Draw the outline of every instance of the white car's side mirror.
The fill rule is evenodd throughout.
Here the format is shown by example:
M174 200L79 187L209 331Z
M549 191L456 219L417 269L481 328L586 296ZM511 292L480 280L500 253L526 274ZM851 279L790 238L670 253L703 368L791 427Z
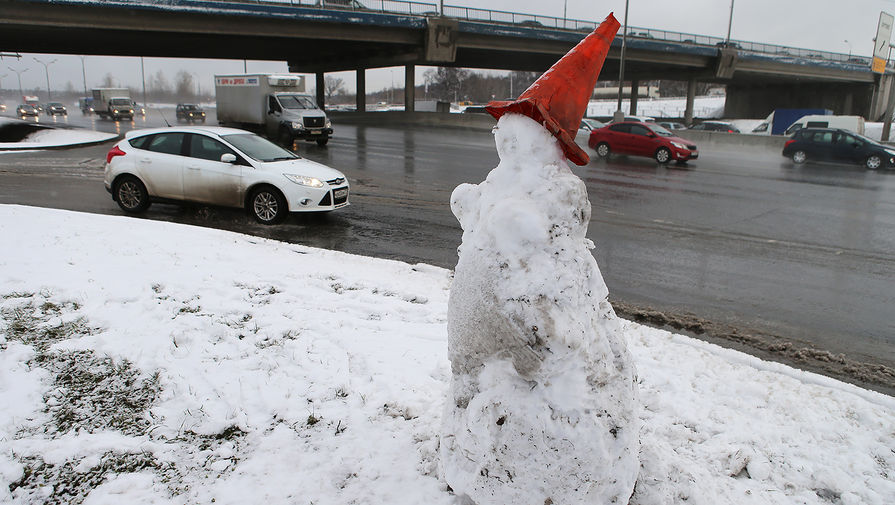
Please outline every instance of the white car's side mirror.
M234 163L237 159L235 155L231 153L225 153L221 155L221 162L226 163Z

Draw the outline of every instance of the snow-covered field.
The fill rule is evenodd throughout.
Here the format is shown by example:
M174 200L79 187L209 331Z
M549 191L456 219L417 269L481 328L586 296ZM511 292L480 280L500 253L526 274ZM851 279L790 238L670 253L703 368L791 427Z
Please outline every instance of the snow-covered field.
M0 502L15 504L250 504L452 504L457 501L439 478L438 435L450 372L446 346L446 312L450 270L354 256L220 231L138 219L4 205L0 213L0 401ZM642 423L642 468L633 504L895 504L895 399L682 336L625 322L624 333L638 370Z

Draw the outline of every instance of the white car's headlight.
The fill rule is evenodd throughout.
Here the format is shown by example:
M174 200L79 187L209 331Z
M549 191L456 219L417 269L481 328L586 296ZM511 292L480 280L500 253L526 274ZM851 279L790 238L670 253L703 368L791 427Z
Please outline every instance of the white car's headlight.
M305 176L292 174L283 174L286 178L295 183L306 186L317 188L321 188L324 186L324 182L316 178L312 177Z
M325 124L325 128L331 128L332 126L331 120L327 119Z
M297 130L302 128L302 126L300 122L292 122L291 124L292 128Z
M671 141L670 143L675 147L682 150L687 150L686 146L682 144L677 142Z

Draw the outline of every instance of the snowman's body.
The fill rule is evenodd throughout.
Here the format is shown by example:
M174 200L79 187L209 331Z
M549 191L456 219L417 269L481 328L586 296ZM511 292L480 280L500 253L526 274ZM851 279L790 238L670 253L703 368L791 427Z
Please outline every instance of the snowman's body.
M585 237L591 209L583 182L569 170L556 139L535 121L516 113L501 117L495 135L501 162L480 185L463 184L453 192L451 206L464 231L449 302L448 327L452 382L443 422L441 449L444 477L456 493L479 505L627 504L639 469L638 424L635 375L618 320L607 300L608 291L590 250L594 245Z

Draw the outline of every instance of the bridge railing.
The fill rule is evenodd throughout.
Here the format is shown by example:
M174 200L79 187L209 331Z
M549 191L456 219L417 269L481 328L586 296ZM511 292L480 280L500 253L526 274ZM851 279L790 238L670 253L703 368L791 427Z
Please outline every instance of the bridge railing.
M716 47L728 45L742 51L782 58L798 58L864 65L869 65L870 59L862 56L738 40L727 41L722 38L688 33L629 26L627 34L632 38ZM470 21L477 21L533 28L542 28L582 32L592 31L597 25L595 21L564 18L451 5L444 5L444 16ZM414 15L419 16L432 16L440 14L438 6L434 3L404 0L225 0L240 3L287 5L298 7Z
M736 40L727 41L723 38L687 33L628 26L627 36L642 39L653 39L670 42L719 47L727 44L740 50L781 57L814 59L859 64L870 64L869 58L847 54ZM592 31L598 24L593 21L573 19L458 6L444 5L444 15L470 21L482 21L530 27L577 31Z

